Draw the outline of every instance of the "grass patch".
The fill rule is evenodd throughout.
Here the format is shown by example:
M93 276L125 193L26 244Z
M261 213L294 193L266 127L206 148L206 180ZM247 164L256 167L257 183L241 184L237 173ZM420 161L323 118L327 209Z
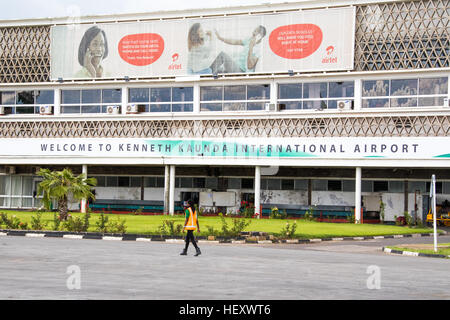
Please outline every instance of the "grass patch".
M400 246L402 247L389 246L388 248L395 250L415 252L427 254L438 254L443 255L450 256L450 243L439 244L438 242L438 249L436 253L434 250L434 245L432 244L410 245Z
M309 221L301 219L297 219L297 228L294 237L301 239L343 237L374 236L420 233L431 233L432 229L424 227L420 228L401 226L374 224L329 223L321 222ZM185 219L184 215L167 216L159 215L139 215L127 214L119 217L126 220L127 233L134 234L155 235L159 235L158 227L162 224L164 220L172 220L177 224L184 224ZM280 235L281 230L286 226L286 222L292 222L295 220L271 219L249 219L252 223L243 231L255 231L266 232L275 236ZM221 231L222 224L219 217L199 217L199 221L201 233L196 235L205 236L210 235L208 229L214 228L217 231ZM36 216L36 212L16 211L8 211L4 210L10 217L14 215L22 221L30 225L32 216ZM53 225L53 212L43 212L41 216L42 221L47 224L47 229L50 230ZM96 213L92 213L89 221L90 225L88 232L95 232L95 224L99 219L100 214ZM116 219L118 215L109 213L110 219ZM84 216L80 213L69 213L73 216ZM231 218L226 217L228 224L231 225Z

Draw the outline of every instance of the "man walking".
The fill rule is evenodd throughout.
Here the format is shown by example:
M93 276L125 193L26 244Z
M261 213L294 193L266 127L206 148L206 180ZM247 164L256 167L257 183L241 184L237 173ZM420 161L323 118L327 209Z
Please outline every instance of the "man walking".
M195 211L194 204L192 200L187 200L187 207L185 211L186 217L183 231L187 229L187 234L185 240L185 248L180 255L187 255L187 249L191 241L196 250L195 257L201 254L200 248L197 245L193 232L196 230L200 233L200 229L197 216L197 212Z

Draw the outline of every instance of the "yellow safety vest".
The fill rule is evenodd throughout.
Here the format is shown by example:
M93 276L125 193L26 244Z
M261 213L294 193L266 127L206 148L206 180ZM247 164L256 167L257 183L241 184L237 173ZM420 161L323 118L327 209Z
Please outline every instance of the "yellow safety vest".
M189 215L188 221L185 227L185 230L196 230L197 228L197 214L195 210L194 212L190 206L188 209L190 214Z

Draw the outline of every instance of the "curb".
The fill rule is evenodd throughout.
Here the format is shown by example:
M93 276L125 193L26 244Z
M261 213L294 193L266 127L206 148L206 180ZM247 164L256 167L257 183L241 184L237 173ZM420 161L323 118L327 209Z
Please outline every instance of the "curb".
M148 242L184 243L184 239L180 237L141 235L137 234L112 234L90 233L86 232L82 233L55 231L12 230L0 230L0 236L22 236L34 238L43 238L47 237L73 239L93 239L111 241L125 241ZM290 244L297 244L318 243L326 241L357 241L398 238L415 237L432 237L433 233L426 233L422 234L412 234L398 235L376 236L354 237L321 238L311 239L292 239L270 240L255 240L245 239L241 237L236 239L221 238L214 240L206 240L205 237L197 237L199 243L206 243L217 244L221 243L242 244L273 244L277 243ZM388 253L396 253L394 249ZM446 232L438 235L448 235Z
M389 254L396 254L409 256L413 256L418 257L416 256L422 257L441 258L450 258L450 254L449 256L437 254L430 254L415 252L410 251L406 251L396 250L384 247L383 246L382 251Z

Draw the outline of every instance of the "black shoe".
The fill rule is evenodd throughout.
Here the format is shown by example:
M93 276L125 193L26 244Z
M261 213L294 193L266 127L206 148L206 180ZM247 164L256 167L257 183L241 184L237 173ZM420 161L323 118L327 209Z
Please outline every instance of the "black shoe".
M179 254L182 255L187 255L187 250L185 249Z
M196 254L193 256L197 256L201 254L201 252L199 248L196 248Z

